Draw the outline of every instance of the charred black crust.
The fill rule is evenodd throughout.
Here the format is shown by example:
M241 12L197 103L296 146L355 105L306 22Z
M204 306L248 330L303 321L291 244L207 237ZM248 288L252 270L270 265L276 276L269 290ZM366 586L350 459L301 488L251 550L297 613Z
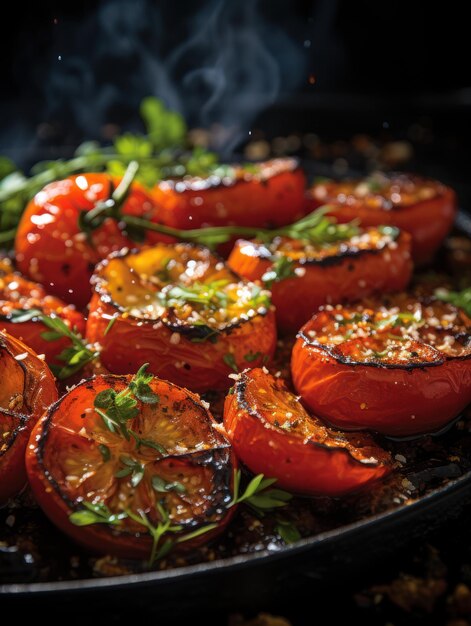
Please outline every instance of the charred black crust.
M247 373L243 372L235 385L235 393L238 406L253 418L265 424L267 423L263 416L253 405L249 403L245 395L247 390L248 378ZM333 453L342 453L348 455L348 457L356 463L366 467L379 467L387 465L387 463L378 459L377 463L371 463L360 461L353 456L351 452L347 448L339 446L329 446L316 441L309 440L306 444ZM283 433L279 429L269 423L269 427L278 432Z
M369 254L375 255L383 253L388 247L387 245L380 248L362 249L348 249L343 252L320 259L316 259L307 257L298 260L298 263L303 266L317 266L326 267L340 265L348 259L357 258Z
M398 364L392 364L373 361L355 361L345 357L336 350L335 346L330 346L316 341L306 336L302 330L297 334L297 338L303 340L303 346L311 346L323 352L340 363L346 365L354 367L359 366L372 367L380 369L398 369L407 371L411 371L415 369L423 369L427 367L433 367L443 365L447 359L443 358L438 361L431 362L411 363L406 365Z
M28 410L31 411L31 408L27 402L28 395L27 391L28 387L28 383L29 373L28 369L22 360L17 360L8 347L7 338L0 332L0 348L3 348L19 365L23 372L24 378L23 388L22 392L23 400ZM27 356L30 356L29 352Z
M27 427L27 423L29 419L26 415L9 411L10 410L0 409L0 414L7 415L10 417L17 418L18 420L18 424L13 430L10 434L7 440L7 445L5 449L0 449L0 458L8 452L8 451L13 445L19 433Z
M231 446L219 432L215 431L214 435L217 441L213 448L209 450L195 451L179 455L168 455L162 459L180 461L185 458L196 465L208 466L213 469L215 501L213 506L207 509L203 516L193 518L186 526L187 531L197 525L208 521L207 516L219 514L221 522L227 513L226 507L231 500L232 494L231 490L233 471L233 465L231 461ZM44 465L44 457L47 440L54 415L64 398L63 396L50 406L44 419L39 440L34 451L35 456L45 478L51 485L56 493L71 511L80 510L80 502L71 499L63 493L59 484ZM119 375L107 374L87 378L72 388L89 387L99 377L110 384L117 381L128 382L128 375ZM204 405L195 398L192 393L187 393L187 398L199 409L205 413L209 412ZM119 534L138 537L141 533L134 533L122 529ZM182 389L168 381L163 381L171 387ZM227 471L221 472L221 466L227 466Z
M262 310L257 310L256 315L246 319L239 318L237 321L226 325L219 329L210 327L205 325L197 325L187 324L182 321L171 321L168 315L173 309L167 307L167 313L158 318L151 319L147 319L134 316L128 314L126 319L138 322L142 325L153 325L159 322L173 332L177 332L189 340L196 339L203 341L209 337L213 336L228 335L245 323L250 322L259 316L263 317L268 314L269 308ZM101 302L111 305L114 308L121 314L125 312L124 308L112 300L108 293L102 285L103 281L99 275L104 267L108 264L110 260L117 258L124 258L129 255L133 255L150 248L146 247L141 249L130 249L124 248L111 254L103 261L96 266L95 272L91 279L91 284L95 292L99 297ZM234 278L234 282L240 282L241 278L237 273L230 269L224 259L217 253L210 251L209 254L216 258L217 262L223 263ZM209 250L203 245L186 242L179 242L179 245L192 249L201 250L205 252Z

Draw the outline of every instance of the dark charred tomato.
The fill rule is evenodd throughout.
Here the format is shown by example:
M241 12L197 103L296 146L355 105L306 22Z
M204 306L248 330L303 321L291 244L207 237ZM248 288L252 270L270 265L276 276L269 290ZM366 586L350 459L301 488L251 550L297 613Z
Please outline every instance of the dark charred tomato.
M17 273L10 273L4 276L0 276L0 330L4 330L22 341L38 354L44 354L46 363L58 365L57 356L66 348L70 346L70 341L66 338L48 342L41 334L48 330L40 318L41 314L48 315L53 314L61 318L69 328L74 329L82 335L85 331L85 320L82 314L75 310L74 306L66 304L56 297L48 295L41 285L27 280Z
M215 421L198 396L165 381L154 378L148 382L141 401L134 397L131 376L115 376L107 375L83 381L51 407L32 432L26 458L28 477L35 498L46 514L61 530L92 551L130 558L149 558L153 543L144 519L154 527L168 519L172 526L159 543L160 548L168 537L182 547L194 547L208 541L223 529L232 515L233 508L228 508L232 497L235 460L229 443L214 427ZM118 399L125 396L127 414L112 412L111 405L122 407ZM185 535L199 530L202 534L191 541L180 543ZM75 516L85 513L86 519L77 525ZM98 516L95 524L93 517L94 510ZM110 419L120 424L116 429Z
M269 293L252 283L242 280L229 269L225 263L207 249L181 243L172 245L161 244L139 252L120 253L110 257L99 266L92 280L96 289L90 305L90 313L87 323L87 340L101 345L101 359L105 367L113 373L134 373L143 362L148 362L150 370L161 377L198 392L214 389L226 389L229 385L228 375L251 364L259 365L272 358L276 345L276 327L274 313L270 305Z
M436 431L453 419L471 400L471 348L470 321L464 312L450 304L414 294L399 294L346 307L324 307L300 331L292 356L292 369L293 381L305 404L335 427L346 429L371 429L390 436L407 436Z
M99 203L109 199L120 180L103 173L83 174L51 183L38 193L28 205L21 219L16 235L15 248L18 267L22 273L41 283L53 294L82 308L86 306L91 296L89 281L95 265L111 252L134 244L116 220L108 218L88 236L78 227L81 213L90 211ZM138 183L133 184L122 207L122 213L156 221L156 210L151 198ZM163 239L158 235L149 233L146 240L149 244Z
M351 180L338 182L328 181L315 184L309 191L311 209L324 205L335 205L334 213L339 221L346 223L358 217L364 226L376 226L382 224L392 225L410 233L412 237L412 249L414 262L419 265L430 261L452 227L457 211L457 199L453 190L436 181L402 173L395 173L387 175L380 173L365 179Z
M213 175L206 179L196 178L163 181L155 187L152 193L155 202L159 209L159 216L163 223L175 228L190 229L208 226L222 226L231 225L259 227L263 228L280 226L294 222L306 212L305 188L306 184L305 176L295 159L285 158L250 165L250 169L242 166L227 167L218 175Z
M0 386L0 503L4 501L18 492L26 482L24 457L29 435L33 426L46 409L57 399L57 392L52 374L43 361L36 356L26 345L5 333L0 331L0 378L2 382Z
M297 397L287 390L283 382L267 373L262 369L258 368L242 373L226 399L224 410L224 426L238 457L253 472L277 478L277 485L294 492L313 495L338 496L356 490L385 476L391 469L391 461L388 453L379 447L368 434L345 434L328 428L316 417L308 414Z
M314 244L295 239L279 238L268 244L252 241L238 240L228 260L230 268L247 279L253 281L268 277L278 326L283 333L296 332L322 304L331 303L351 302L372 294L398 291L406 288L411 277L412 267L409 235L391 227L360 229L356 234L342 240L330 243Z

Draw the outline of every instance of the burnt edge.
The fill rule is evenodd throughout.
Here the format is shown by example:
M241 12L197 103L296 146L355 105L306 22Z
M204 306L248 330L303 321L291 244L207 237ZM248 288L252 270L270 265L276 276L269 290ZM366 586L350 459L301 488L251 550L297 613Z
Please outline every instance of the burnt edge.
M245 399L245 393L247 388L248 380L247 372L245 371L240 374L241 378L235 383L235 393L239 406L253 418L262 422L267 423L263 416ZM345 454L356 463L357 463L361 466L375 468L383 466L386 467L392 466L392 458L390 463L381 462L378 458L378 463L364 462L356 459L348 449L344 447L328 446L322 443L310 440L308 443L310 445L332 453L337 452ZM278 432L278 429L270 424L269 426ZM327 428L331 430L336 430L334 428L324 425ZM388 451L384 451L387 455Z
M14 428L13 432L10 433L10 437L8 439L8 444L6 448L0 451L0 461L2 457L7 454L7 453L13 445L17 437L22 431L26 429L29 418L27 415L10 411L5 409L0 408L0 414L8 415L10 417L17 418L19 421L18 425Z
M224 474L225 480L222 488L222 480L213 480L214 490L219 496L219 500L207 511L211 511L218 506L224 509L218 523L222 523L229 512L227 505L231 500L230 486L234 469L230 454L232 447L228 440L225 445L219 445L209 450L196 451L180 455L175 454L162 457L162 459L188 459L192 461L196 458L196 463L204 466L213 465L213 476L219 479L221 459L223 453L227 451L228 457L227 470ZM58 483L44 464L44 453L53 417L65 397L64 395L50 406L43 420L40 437L34 450L34 454L45 478L50 483L57 494L70 510L74 512L80 510L80 502L75 501L64 495ZM193 517L191 522L183 525L189 529L207 521L205 516ZM100 376L106 380L119 380L123 381L127 379L127 375L118 375L108 374ZM86 386L93 382L98 377L91 377L82 381L73 387L72 391L79 387ZM205 407L189 394L186 395L195 406L212 415ZM138 531L134 533L126 529L118 531L124 535L135 537L142 536ZM171 386L179 388L178 386L168 381L163 381ZM221 434L216 430L217 437L223 438ZM222 493L225 486L225 494ZM201 458L200 464L197 462Z
M214 329L206 325L194 325L182 323L172 323L167 316L164 316L150 320L133 316L129 314L126 319L138 322L145 325L154 324L160 322L171 331L179 333L189 340L198 339L203 341L212 336L229 335L236 329L244 324L253 320L258 316L263 317L269 314L270 308L266 308L262 311L257 311L257 314L246 320L240 319L219 329ZM150 249L152 245L141 249L132 249L124 248L111 254L97 265L90 281L94 291L99 297L100 301L113 307L121 314L125 312L124 308L113 301L102 286L103 280L99 275L102 270L112 259L121 258ZM219 254L209 251L218 261L224 263L225 267L234 276L234 282L250 282L242 278L227 265L227 263ZM204 245L187 242L179 242L183 246L205 251L208 250ZM174 309L171 307L167 307L167 312Z

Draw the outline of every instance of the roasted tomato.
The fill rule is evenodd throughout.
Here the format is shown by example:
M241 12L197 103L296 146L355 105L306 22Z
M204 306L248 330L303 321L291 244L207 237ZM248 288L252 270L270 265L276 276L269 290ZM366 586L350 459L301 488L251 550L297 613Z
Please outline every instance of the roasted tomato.
M57 398L57 392L52 374L43 361L36 356L25 344L1 331L0 336L0 377L2 381L0 388L0 503L15 495L27 482L24 463L25 452L29 434L34 424L44 412Z
M220 259L204 248L181 243L173 245L160 244L140 252L126 252L115 254L99 265L92 281L96 289L90 305L90 314L87 324L87 337L90 342L101 344L101 362L113 373L135 372L143 362L149 362L152 373L196 391L227 388L229 384L228 375L251 364L259 365L272 358L276 345L276 327L274 313L270 306L269 293L254 284L240 279Z
M85 320L82 314L76 311L73 305L67 305L58 298L48 295L42 286L30 281L15 273L10 273L4 276L0 276L0 330L5 330L22 341L38 354L45 354L47 364L58 365L57 356L66 348L70 346L70 341L66 338L53 341L48 341L42 337L42 333L48 330L40 318L41 314L49 315L53 314L62 319L69 328L77 330L80 334L84 334L85 328Z
M238 240L228 260L229 266L240 275L252 281L259 279L267 280L272 292L272 301L275 306L278 327L283 332L296 332L322 304L348 302L376 293L399 291L406 288L411 276L412 266L409 235L391 227L361 229L353 235L335 242L318 244L287 238L278 238L269 244L252 241Z
M283 382L267 373L262 369L258 368L242 373L226 399L224 410L224 426L237 455L252 472L277 478L277 485L294 492L306 494L336 496L356 490L385 476L391 469L391 461L388 453L379 447L368 434L347 434L327 428L317 417L308 414L297 397L287 390Z
M422 264L430 261L452 227L457 211L457 199L453 190L436 181L402 173L383 174L377 173L365 179L336 182L332 181L320 182L312 187L309 193L311 209L324 205L335 205L334 213L339 221L346 222L359 218L364 226L374 226L385 224L396 226L412 235L412 250L415 263Z
M458 414L471 400L471 350L470 321L463 311L450 304L424 297L404 293L347 307L325 306L301 330L292 353L292 371L294 384L307 406L336 427L344 429L371 429L387 435L402 437L435 431L443 427Z
M92 551L130 558L154 558L169 540L183 547L193 547L209 540L222 530L231 517L233 509L228 507L231 501L235 461L229 442L214 429L215 421L198 396L165 381L150 377L144 378L107 375L83 381L51 407L32 432L26 458L28 477L33 493L42 509L61 530ZM160 524L167 529L154 548L148 526L157 528ZM202 532L197 538L184 543L184 537L196 531Z
M305 176L295 159L285 158L250 165L250 169L241 166L225 167L222 173L205 179L197 178L163 181L153 189L153 197L159 209L159 215L163 222L172 227L182 229L190 229L208 226L222 226L231 225L261 227L275 227L291 223L300 218L306 211L305 187L306 183Z
M89 281L95 265L111 252L134 244L119 221L110 218L88 235L79 228L79 216L109 199L120 181L106 174L82 174L49 184L28 204L18 227L15 243L17 264L21 272L44 285L53 294L82 308L89 302L91 295ZM151 198L140 185L134 182L122 206L122 213L156 221L156 210ZM163 238L151 232L147 237L147 242L152 243Z

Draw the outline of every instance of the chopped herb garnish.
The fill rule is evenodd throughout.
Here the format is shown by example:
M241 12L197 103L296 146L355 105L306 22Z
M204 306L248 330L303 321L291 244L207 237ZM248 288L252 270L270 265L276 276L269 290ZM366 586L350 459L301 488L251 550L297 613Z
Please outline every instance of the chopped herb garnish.
M104 336L106 336L110 331L113 326L117 320L119 316L120 315L116 314L110 319L104 332Z
M43 313L42 311L38 309L33 308L27 310L19 309L15 309L11 310L8 314L8 320L12 323L21 323L37 319L42 317Z
M462 309L468 317L471 317L471 286L460 291L450 291L442 288L435 290L434 294L437 299L450 303L457 307Z
M159 396L153 392L148 383L153 379L153 374L147 374L146 371L149 364L144 364L134 376L129 385L129 387L138 400L146 404L155 404L159 402Z
M160 477L155 475L152 479L152 486L155 491L161 493L166 493L170 491L175 491L180 494L185 494L186 490L185 486L181 483L177 481L170 482Z
M98 449L102 457L104 462L108 462L109 461L111 457L111 453L109 447L104 444L98 444Z
M250 352L244 355L244 359L248 362L253 362L260 358L262 355L262 353L261 352L257 352L253 353L251 350Z
M296 542L301 538L301 534L294 524L288 520L278 518L275 530L286 544L290 544Z
M103 503L93 503L85 501L81 503L84 508L78 511L74 511L69 517L69 520L74 524L78 526L84 526L92 524L101 523L117 526L121 525L121 520L126 519L127 513L123 512L116 514L111 512L109 508Z
M234 472L234 494L229 506L230 507L244 502L260 515L264 515L267 511L286 506L293 496L288 492L277 488L273 489L269 488L278 480L273 478L265 478L263 474L259 474L250 481L243 493L239 495L241 472L239 469Z
M98 352L90 349L81 336L69 328L61 318L52 314L49 316L41 314L40 319L50 330L40 334L47 341L54 341L64 337L69 339L72 345L64 349L57 357L60 361L64 362L64 366L60 367L52 366L51 367L58 379L62 380L67 378L79 371L87 364L95 360L98 356Z
M296 275L294 270L295 268L295 264L293 260L283 255L281 256L277 256L273 258L273 265L269 270L262 275L261 280L267 288L270 288L274 282L279 282L285 279L297 276Z
M235 360L234 354L230 353L226 353L223 357L223 360L226 365L231 368L234 372L238 373L239 371L237 364Z
M120 461L124 467L122 469L115 473L115 477L120 478L131 476L131 483L132 487L137 487L143 478L144 477L145 469L143 465L135 459L122 455L120 457Z

